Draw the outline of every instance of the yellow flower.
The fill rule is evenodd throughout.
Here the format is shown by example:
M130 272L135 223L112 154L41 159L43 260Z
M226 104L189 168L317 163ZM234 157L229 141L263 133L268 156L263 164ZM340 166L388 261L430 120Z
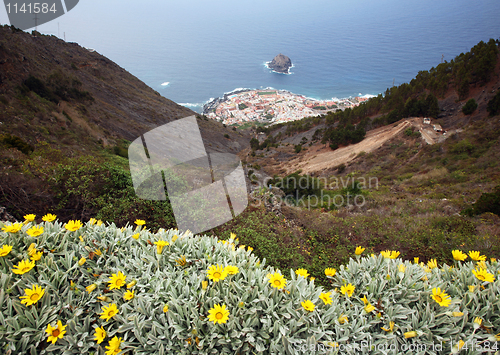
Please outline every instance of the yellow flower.
M459 317L464 315L464 313L462 312L452 312L452 316L455 317Z
M46 330L45 330L48 335L49 335L47 341L48 342L52 342L52 344L56 344L55 343L58 339L62 339L66 331L64 330L67 325L63 326L61 321L59 319L57 322L57 327L52 327L49 323L48 325Z
M81 266L86 262L86 258L82 257L79 261L78 263L80 267Z
M97 344L99 344L103 341L107 334L103 327L97 327L95 330L94 336L96 337L93 339L97 341Z
M299 276L304 276L302 277L306 278L310 275L309 274L306 269L301 268L299 269L298 269L294 272Z
M375 308L374 306L369 303L364 307L366 308L364 308L367 313L368 313L372 312Z
M240 272L239 271L239 270L237 266L232 266L230 265L225 267L225 271L226 271L228 275L234 275Z
M35 214L28 214L24 216L24 217L27 222L33 222L35 220L36 216Z
M452 253L454 259L458 261L464 261L467 257L467 255L461 251L459 250L453 250Z
M13 247L14 246L8 245L3 245L1 249L0 247L0 257L2 257L8 255L11 251Z
M40 235L44 232L44 230L43 226L39 225L40 226L34 226L30 228L26 231L27 234L32 237L36 237Z
M491 259L490 257L491 263L493 263L497 262L497 259L492 257Z
M35 243L31 243L29 247L28 248L28 255L30 256L34 255L37 251L36 249L36 245Z
M484 269L481 269L477 270L472 270L472 272L480 281L489 282L493 282L495 279L494 275L490 273L488 273L488 271Z
M97 220L94 218L90 218L89 223L91 224L89 225L93 225L96 224Z
M162 252L163 247L167 245L169 245L168 241L160 240L154 243L155 244L157 245L157 254L161 254Z
M13 223L15 224L6 225L3 227L2 228L3 231L9 233L15 233L19 232L22 228L22 223Z
M478 251L471 251L470 250L469 255L473 261L481 261L486 260L486 256L484 255L480 255L480 252Z
M361 255L365 249L366 248L364 248L360 246L358 246L355 250L355 254L357 255Z
M99 313L101 319L106 319L104 320L108 321L113 317L119 313L119 311L117 308L116 304L113 303L107 307L106 306L102 307L102 313Z
M435 300L440 306L447 307L450 305L451 301L450 297L443 290L442 292L440 288L433 288L431 298Z
M80 241L83 243L84 243L84 241L83 236L79 236Z
M473 327L474 325L474 329L478 329L480 327L482 323L482 319L479 317L475 317Z
M408 331L410 332L405 332L404 334L405 338L409 339L408 338L416 337L417 335L416 331Z
M214 324L218 323L221 324L226 323L229 318L229 312L224 304L221 307L219 304L215 304L214 307L209 310L209 316L208 318L210 322L214 321Z
M351 297L356 287L349 283L346 287L345 285L341 287L341 293L344 295L348 294L346 295L349 297Z
M398 251L391 251L390 258L391 259L396 259L400 254L400 252Z
M125 285L125 281L126 277L120 270L117 274L113 274L108 282L109 284L109 286L108 286L110 290L115 289L119 289L123 286Z
M287 281L280 273L277 272L273 274L268 274L267 276L269 279L269 283L270 283L272 287L279 289L285 288Z
M106 296L97 296L97 299L101 301L107 302L111 302L112 301L111 298L110 298Z
M104 223L100 220L99 220L96 222L97 226L100 226Z
M470 292L472 292L470 293L474 292L475 288L475 286L473 285L469 285L468 287Z
M205 290L207 289L208 285L208 281L202 281L202 289Z
M476 265L476 268L483 269L487 269L487 265L486 265L485 261L478 261Z
M83 226L81 221L79 220L70 220L69 222L65 224L65 228L69 231L76 231L82 227Z
M419 257L414 257L414 264L418 264L419 262Z
M391 256L391 251L387 250L383 251L381 251L380 254L385 258L390 258Z
M165 305L163 308L163 312L166 313L167 313L169 309L168 305Z
M47 214L42 217L42 221L49 222L53 222L57 217L56 215L48 213L49 214Z
M123 298L128 301L129 300L133 299L134 297L134 292L136 291L133 291L127 290L124 295Z
M145 223L145 220L136 219L134 223L139 226L141 226L145 225L146 221Z
M36 252L35 250L35 253L29 258L33 261L37 261L40 260L42 255L43 255L43 252L42 251Z
M387 329L383 327L381 329L387 332L392 332L394 328L395 323L392 321L390 321L389 324L389 329Z
M301 302L302 307L307 311L311 312L314 311L315 306L313 302L309 300L304 300L306 301Z
M141 233L135 233L137 234L133 234L132 237L133 238L137 240L138 238L139 240L140 234Z
M369 304L368 300L367 299L366 295L364 295L361 299L365 305Z
M253 251L253 248L249 246L248 247L248 251Z
M115 337L109 341L109 345L104 348L109 349L106 351L106 355L115 355L121 352L121 349L119 349L122 340L121 336L119 339L117 336L113 336Z
M88 286L87 285L86 290L89 294L90 293L96 289L97 285L96 284L92 284Z
M126 289L129 289L136 285L137 281L135 280L131 281L130 283L128 283L126 287L128 288Z
M325 271L325 275L328 276L333 277L336 273L336 269L332 268L326 268Z
M398 269L400 273L404 273L406 268L404 264L400 264L398 267Z
M347 316L342 314L338 319L339 323L341 324L348 323L348 318Z
M215 282L217 282L223 280L227 277L228 274L226 270L221 265L217 264L216 266L214 265L210 266L207 272L207 275L209 279Z
M101 249L97 249L95 252L96 255L101 256L102 254L103 253L99 250Z
M41 288L41 287L37 285L33 285L31 289L25 289L26 296L21 296L18 298L22 299L21 303L26 305L27 306L33 305L34 304L38 302L44 294L45 290Z
M332 304L332 301L331 292L327 292L329 293L321 293L319 297L325 304Z
M465 344L465 342L464 341L460 339L458 343L458 350L460 350Z
M12 271L16 274L22 275L23 274L30 271L35 265L35 261L34 261L23 260L19 262L18 265L14 265L14 268L18 268L16 269L12 269Z
M432 259L428 261L427 266L431 269L436 268L438 267L437 262L437 260L436 259Z
M176 241L178 239L178 235L174 235L172 238L172 243Z

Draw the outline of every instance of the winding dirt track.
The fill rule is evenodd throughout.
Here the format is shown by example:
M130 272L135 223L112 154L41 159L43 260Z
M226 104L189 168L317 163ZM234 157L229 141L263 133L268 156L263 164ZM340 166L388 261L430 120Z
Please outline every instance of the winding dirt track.
M291 160L287 165L287 173L291 173L300 169L305 173L311 173L335 167L341 164L344 164L354 159L361 152L369 153L381 146L388 140L399 134L403 130L413 125L418 126L417 119L409 119L390 126L385 126L368 132L365 139L359 143L340 148L334 151L323 145L315 145L308 149L306 153L298 158ZM429 143L428 139L424 136L426 141Z

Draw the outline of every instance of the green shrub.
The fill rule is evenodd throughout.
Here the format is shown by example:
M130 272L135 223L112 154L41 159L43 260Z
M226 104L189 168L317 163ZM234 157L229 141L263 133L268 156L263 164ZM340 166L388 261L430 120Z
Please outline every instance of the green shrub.
M470 207L464 210L463 214L467 215L472 216L488 212L490 212L500 216L500 186L497 186L493 192L489 193L483 193L477 201Z
M478 105L475 99L469 99L466 104L462 107L462 111L465 115L469 115L471 114L477 109Z
M487 107L487 112L488 110L490 116L494 116L500 113L500 89L493 98L488 102Z
M91 220L75 231L66 230L61 222L42 222L43 233L36 237L27 235L35 223L25 223L18 232L4 232L13 226L0 222L0 239L2 246L12 246L12 250L2 256L0 283L0 347L7 353L37 354L49 352L59 354L103 353L114 338L123 354L216 354L231 353L302 354L304 349L339 350L369 342L376 348L395 346L398 354L415 354L415 346L426 346L426 354L450 353L459 341L494 346L500 323L498 296L500 289L498 262L485 261L484 265L494 281L481 281L474 275L477 265L473 262L455 262L454 269L445 264L439 267L421 265L382 255L352 259L329 277L330 288L317 287L307 276L307 270L291 270L283 272L268 266L234 239L222 244L216 238L162 230L154 234L140 227L117 228L113 225L98 225ZM29 258L29 247L33 242L38 259L31 270L19 275L13 273L14 265ZM55 327L59 320L66 332L49 344L47 331L49 325ZM230 266L237 267L234 273L214 281L209 269L219 264L226 274ZM36 284L44 293L28 302L23 299ZM102 343L96 344L95 333L98 326L107 331ZM226 306L219 323L215 320L215 305ZM106 318L102 315L114 304L118 312ZM282 287L273 287L269 280L274 276L281 280ZM476 325L475 320L482 319L481 327ZM348 285L353 293L345 292Z
M34 148L19 137L10 135L11 134L5 134L7 135L0 136L0 142L7 146L9 148L15 148L23 153L27 155L33 152Z

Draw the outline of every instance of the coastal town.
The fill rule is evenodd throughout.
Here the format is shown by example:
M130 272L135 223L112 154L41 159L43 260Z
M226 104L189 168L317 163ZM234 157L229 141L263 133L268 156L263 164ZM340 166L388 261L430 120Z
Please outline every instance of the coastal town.
M221 122L227 125L241 125L248 122L258 122L270 124L274 124L293 121L301 119L305 117L318 116L326 113L330 111L342 110L352 107L357 106L362 102L367 100L367 97L358 97L341 99L317 100L282 90L264 89L266 90L244 90L236 91L226 94L222 97L211 101L204 106L203 112L207 117Z

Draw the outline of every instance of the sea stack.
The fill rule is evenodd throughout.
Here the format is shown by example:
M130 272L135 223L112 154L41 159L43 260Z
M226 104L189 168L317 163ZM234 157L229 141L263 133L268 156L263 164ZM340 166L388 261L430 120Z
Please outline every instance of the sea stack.
M289 73L289 69L292 65L290 58L280 53L270 62L268 64L269 68L270 68L276 72L280 73L287 74Z

